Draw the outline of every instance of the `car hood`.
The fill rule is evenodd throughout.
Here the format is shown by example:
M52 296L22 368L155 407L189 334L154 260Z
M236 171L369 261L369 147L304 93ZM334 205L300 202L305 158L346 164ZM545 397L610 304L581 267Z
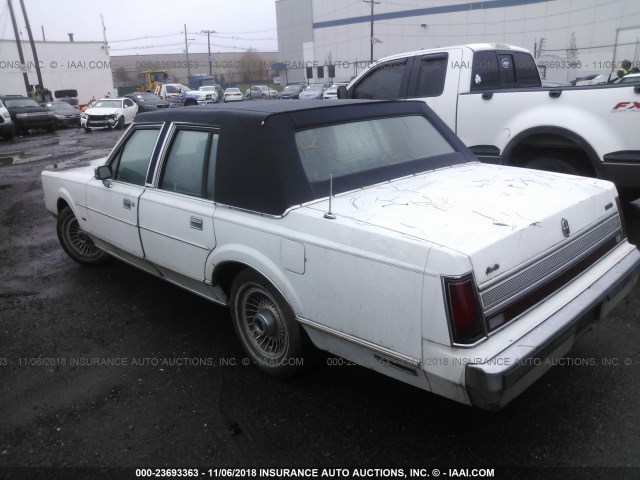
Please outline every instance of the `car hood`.
M83 112L89 115L111 115L119 113L123 109L119 108L89 108Z
M594 179L526 169L472 163L447 168L402 179L343 194L333 198L331 209L337 218L350 219L360 225L365 224L458 251L470 258L479 285L512 269L566 241L562 227L563 219L569 222L570 238L615 212L615 189L611 183ZM328 200L308 207L323 211L328 211Z

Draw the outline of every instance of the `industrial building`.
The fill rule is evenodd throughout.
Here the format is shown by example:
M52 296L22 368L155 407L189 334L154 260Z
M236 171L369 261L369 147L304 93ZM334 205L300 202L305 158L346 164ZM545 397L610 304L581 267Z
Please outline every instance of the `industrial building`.
M486 1L446 0L277 0L276 7L280 61L289 81L308 81L349 80L373 59L403 52L469 43L505 43L527 48L534 54L543 77L555 81L570 81L582 75L615 71L624 59L640 63L640 3L636 0L490 0Z

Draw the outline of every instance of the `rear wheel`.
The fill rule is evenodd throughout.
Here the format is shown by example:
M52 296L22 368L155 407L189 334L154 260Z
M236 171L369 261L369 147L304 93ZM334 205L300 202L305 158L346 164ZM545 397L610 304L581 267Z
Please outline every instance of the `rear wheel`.
M75 261L80 264L92 266L102 264L109 258L107 254L96 246L88 235L82 229L71 208L67 206L62 209L58 216L57 225L57 234L61 245L66 253Z
M303 349L304 333L297 322L289 305L276 288L257 273L251 270L243 270L234 279L231 290L231 314L236 332L246 353L259 369L276 378L289 378L301 372L304 368Z

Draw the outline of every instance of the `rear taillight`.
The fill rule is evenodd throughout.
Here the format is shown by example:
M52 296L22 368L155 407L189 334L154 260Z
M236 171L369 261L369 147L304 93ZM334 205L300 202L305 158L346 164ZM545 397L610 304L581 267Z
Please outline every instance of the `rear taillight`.
M463 345L470 345L475 343L486 335L483 318L480 307L473 277L470 275L462 278L445 278L444 285L451 331L453 339L453 343Z

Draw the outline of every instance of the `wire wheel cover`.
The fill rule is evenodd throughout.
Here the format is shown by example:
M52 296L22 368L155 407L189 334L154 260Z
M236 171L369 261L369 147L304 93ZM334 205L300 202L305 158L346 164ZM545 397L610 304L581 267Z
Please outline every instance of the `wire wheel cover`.
M239 304L241 326L249 341L257 352L267 357L274 359L280 358L286 353L289 336L283 315L278 305L271 295L261 287L255 286L247 286Z

